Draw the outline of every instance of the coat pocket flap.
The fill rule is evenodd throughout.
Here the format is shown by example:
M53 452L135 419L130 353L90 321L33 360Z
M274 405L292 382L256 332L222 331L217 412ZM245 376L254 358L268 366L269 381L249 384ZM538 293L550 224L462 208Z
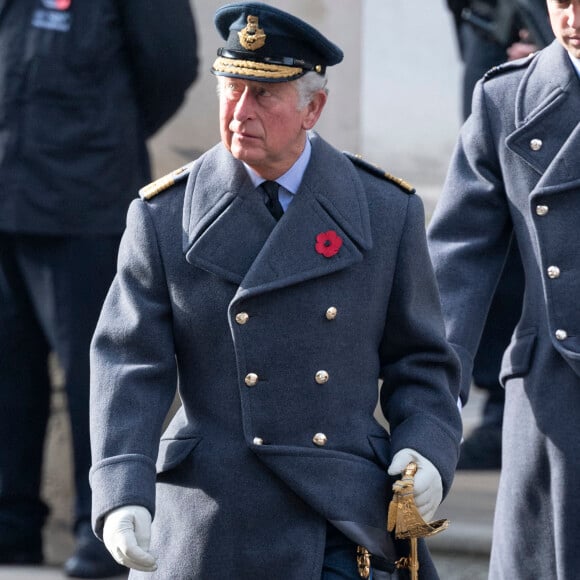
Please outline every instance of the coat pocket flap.
M194 437L182 439L164 439L160 441L159 450L156 465L156 471L158 474L172 469L178 465L190 454L200 441L201 437Z

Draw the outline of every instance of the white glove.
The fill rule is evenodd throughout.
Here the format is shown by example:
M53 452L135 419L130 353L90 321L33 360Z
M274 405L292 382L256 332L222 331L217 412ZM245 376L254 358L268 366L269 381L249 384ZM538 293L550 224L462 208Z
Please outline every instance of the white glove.
M414 477L414 494L415 504L422 518L428 523L431 521L435 513L443 498L443 489L441 477L438 471L430 461L413 449L405 448L396 453L388 469L389 476L398 476L403 473L407 465L411 462L415 462L417 466L417 471Z
M157 568L156 559L149 552L152 518L150 513L144 506L128 505L112 510L105 518L103 532L103 542L113 557L119 564L144 572L154 572Z

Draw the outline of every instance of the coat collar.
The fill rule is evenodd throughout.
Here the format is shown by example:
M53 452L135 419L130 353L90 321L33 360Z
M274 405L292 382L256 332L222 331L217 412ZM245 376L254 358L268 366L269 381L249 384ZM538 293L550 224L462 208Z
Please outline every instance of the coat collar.
M349 160L315 134L311 139L312 154L299 191L279 223L274 220L263 203L262 198L255 190L243 166L220 144L199 159L190 175L185 194L183 219L184 251L188 262L240 285L240 293L271 289L335 272L363 259L363 252L372 246L369 217L365 191L354 167ZM333 229L342 239L343 243L338 253L327 259L315 251L316 235Z
M507 147L518 155L540 175L536 188L543 190L554 186L560 189L567 187L580 179L580 166L578 154L580 150L580 81L566 51L556 40L544 50L532 61L522 79L517 92L515 117L516 129L506 140ZM533 139L541 139L542 145L540 149L534 150L531 145Z

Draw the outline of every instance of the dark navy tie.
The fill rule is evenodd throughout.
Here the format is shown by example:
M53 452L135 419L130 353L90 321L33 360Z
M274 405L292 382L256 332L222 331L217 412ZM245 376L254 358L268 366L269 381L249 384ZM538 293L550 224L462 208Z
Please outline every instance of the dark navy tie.
M279 184L274 181L266 181L261 184L261 187L266 194L265 205L276 220L280 219L284 212L282 207L279 201L278 196Z

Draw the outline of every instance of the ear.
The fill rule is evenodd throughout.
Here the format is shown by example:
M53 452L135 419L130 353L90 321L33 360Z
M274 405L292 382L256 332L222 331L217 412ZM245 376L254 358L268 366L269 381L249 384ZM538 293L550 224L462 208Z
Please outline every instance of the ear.
M326 92L321 90L315 93L315 94L309 103L306 107L302 127L304 130L308 130L312 129L318 120L327 101L327 96Z

